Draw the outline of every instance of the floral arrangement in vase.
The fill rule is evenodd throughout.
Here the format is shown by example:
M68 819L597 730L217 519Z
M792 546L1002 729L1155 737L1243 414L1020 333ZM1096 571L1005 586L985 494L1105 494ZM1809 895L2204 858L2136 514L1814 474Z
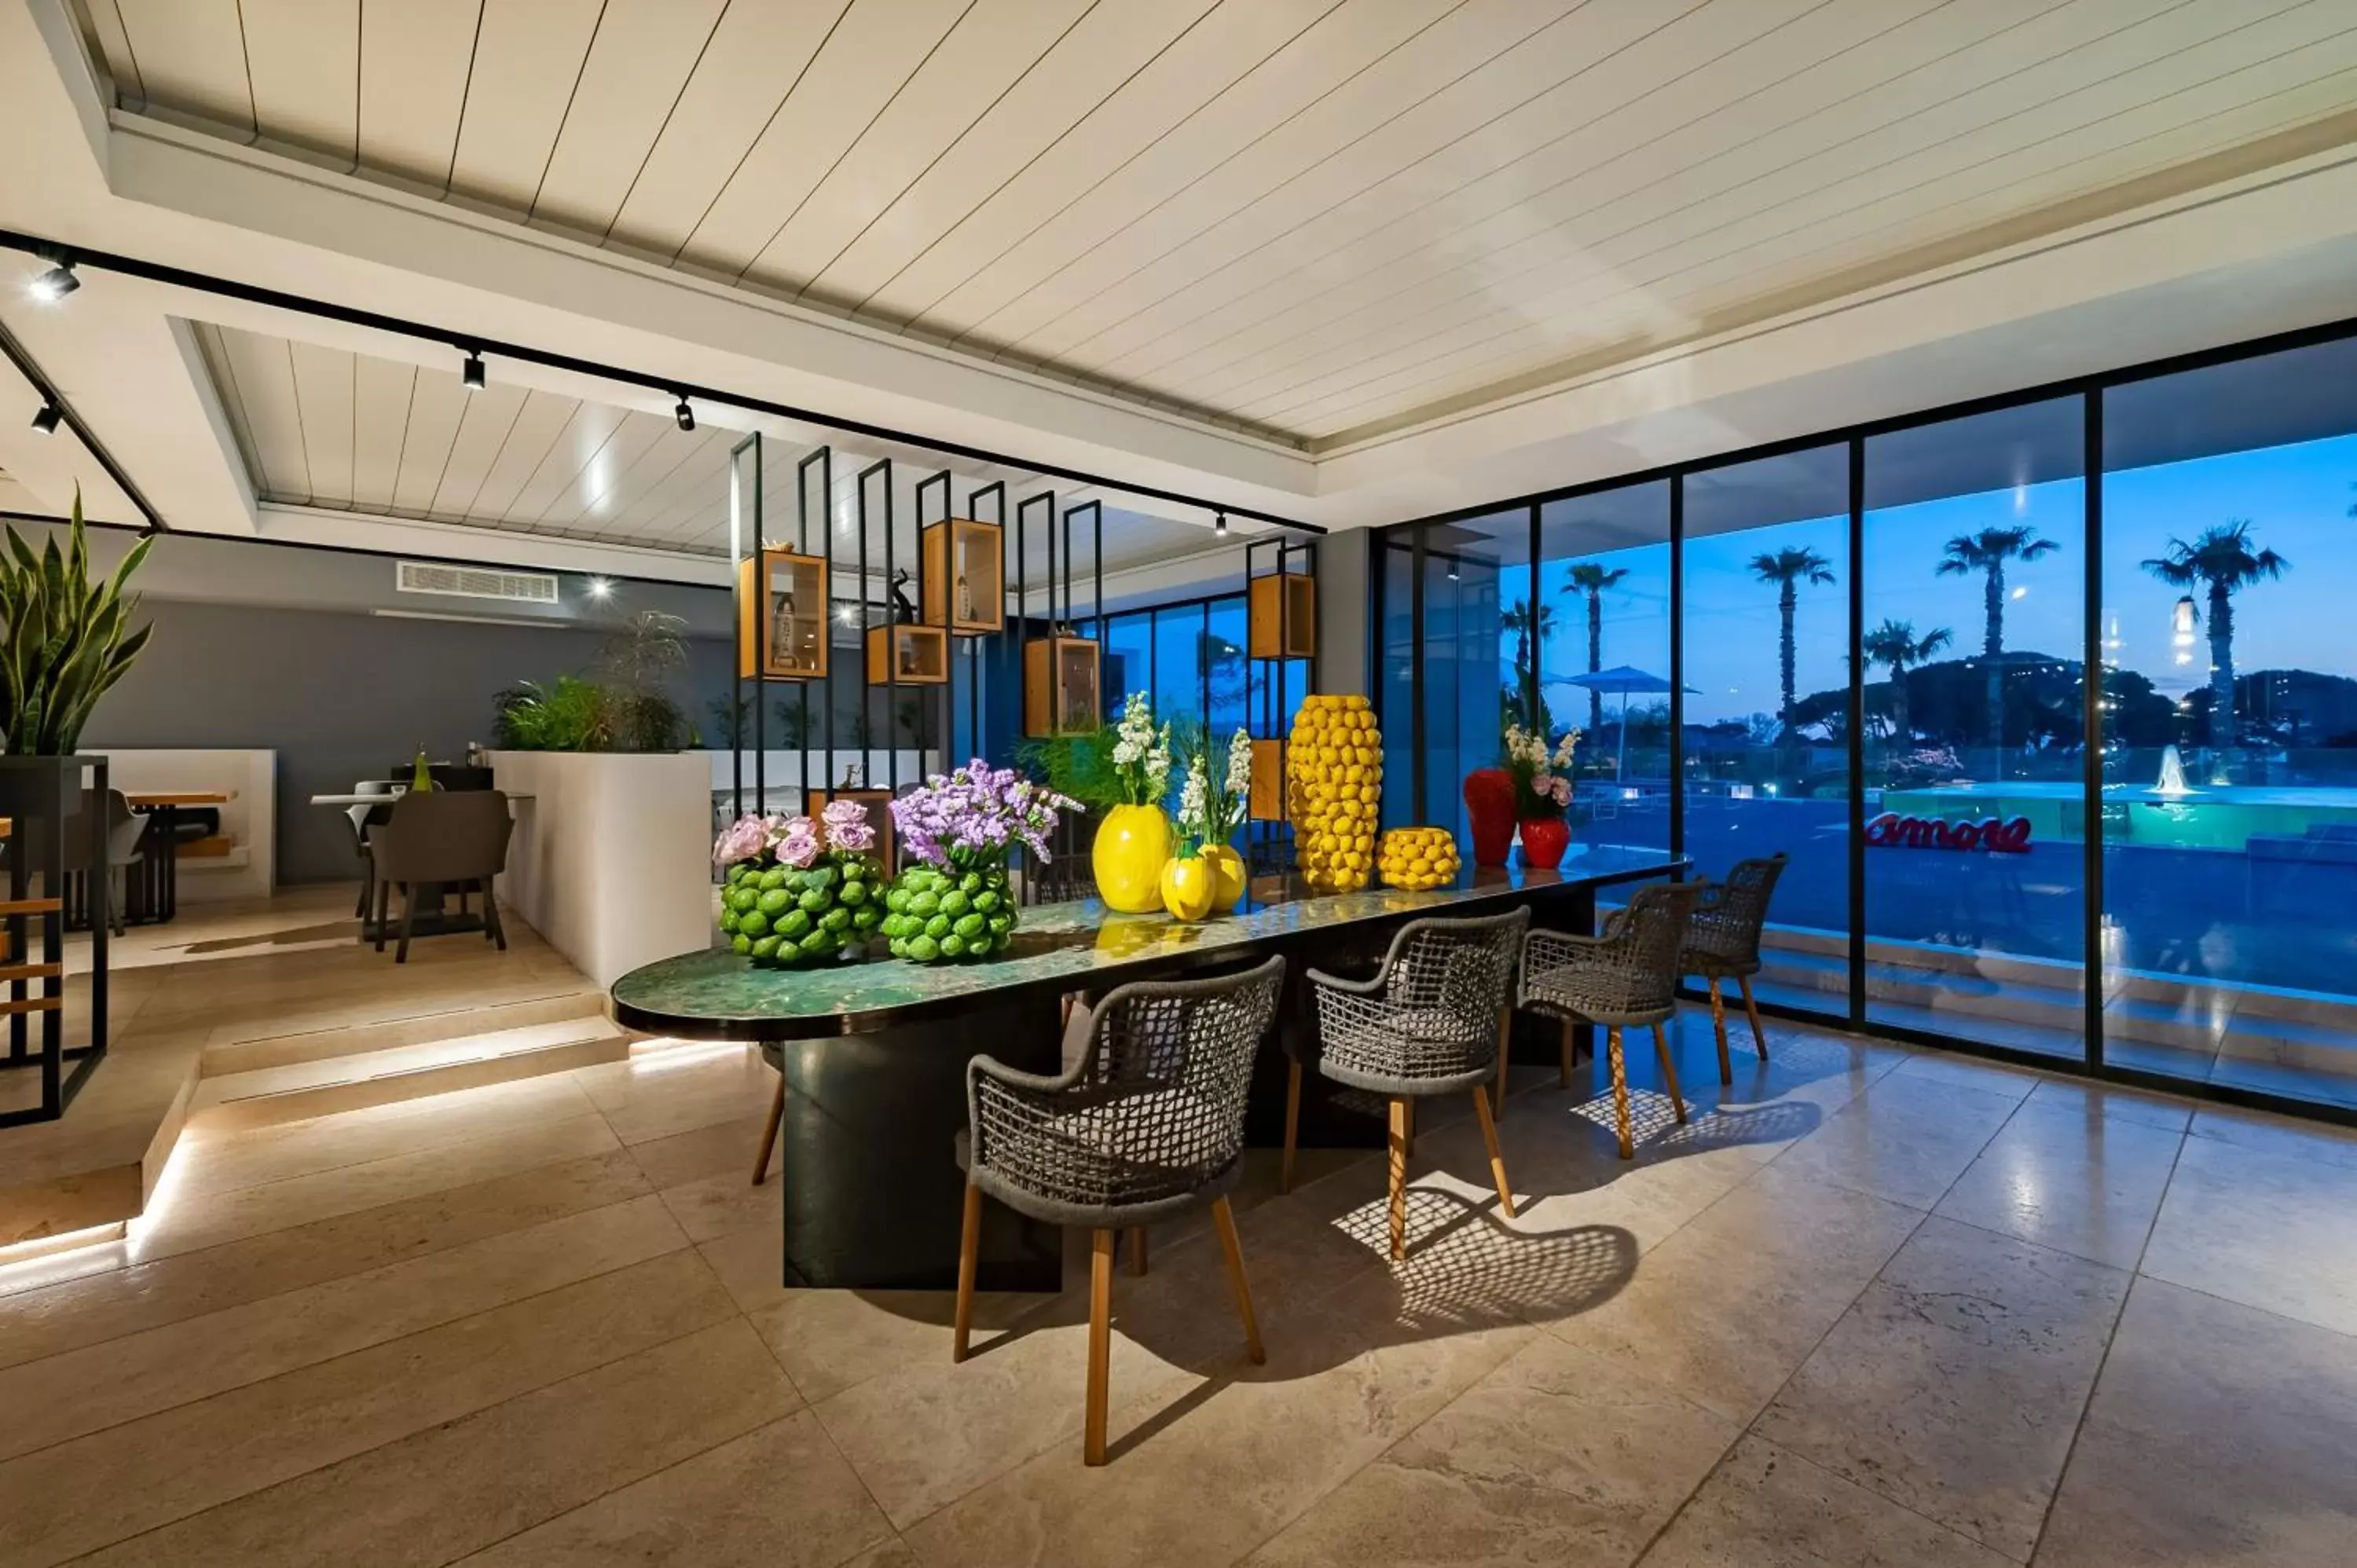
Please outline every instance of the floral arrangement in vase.
M1526 731L1518 724L1508 724L1503 733L1503 768L1512 779L1525 864L1534 868L1553 870L1559 865L1569 841L1569 829L1563 817L1573 797L1571 773L1579 730L1567 730L1551 752L1544 736Z
M1171 825L1163 809L1173 763L1169 725L1157 727L1150 702L1143 692L1128 694L1117 729L1111 760L1120 802L1109 808L1092 845L1092 865L1099 895L1108 908L1119 913L1146 913L1161 908L1160 876L1172 850Z
M1190 725L1181 746L1187 767L1178 813L1178 851L1163 871L1163 901L1167 911L1181 920L1230 912L1241 899L1245 886L1244 864L1231 840L1246 820L1252 769L1252 740L1246 729L1234 730L1223 757L1212 749L1208 730ZM1209 883L1200 898L1193 886L1199 879ZM1209 875L1199 878L1197 867Z
M816 820L805 815L742 815L715 842L714 863L726 870L719 927L734 950L761 967L795 967L824 961L861 946L881 923L884 877L872 854L875 832L857 801L832 802Z
M894 956L920 963L976 961L1005 952L1011 945L1018 910L1006 867L1008 852L1019 842L1040 865L1049 861L1049 840L1062 811L1078 810L1078 802L978 758L891 802L901 851L908 864L887 895L881 929Z

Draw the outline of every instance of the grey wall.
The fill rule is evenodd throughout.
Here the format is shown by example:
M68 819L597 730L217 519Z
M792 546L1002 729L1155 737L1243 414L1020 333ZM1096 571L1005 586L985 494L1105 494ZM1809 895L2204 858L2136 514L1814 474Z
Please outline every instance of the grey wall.
M1371 529L1360 528L1335 532L1318 541L1318 612L1319 678L1323 692L1372 694L1369 628L1369 573Z

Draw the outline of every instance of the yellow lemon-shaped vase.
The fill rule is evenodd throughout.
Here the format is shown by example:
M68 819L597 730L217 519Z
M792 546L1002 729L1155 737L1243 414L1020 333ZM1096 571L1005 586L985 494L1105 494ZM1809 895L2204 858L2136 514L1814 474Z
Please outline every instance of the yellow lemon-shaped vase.
M1095 834L1092 851L1092 871L1100 897L1110 910L1131 914L1149 913L1162 907L1159 880L1171 852L1171 832L1167 814L1157 805L1119 805L1111 809Z
M1215 887L1211 907L1212 914L1231 913L1241 900L1246 889L1245 865L1241 854L1230 844L1222 843L1208 847L1202 853L1202 858L1211 865L1215 875Z
M1200 854L1167 860L1158 876L1160 903L1172 918L1185 923L1202 919L1211 912L1218 876L1211 863Z

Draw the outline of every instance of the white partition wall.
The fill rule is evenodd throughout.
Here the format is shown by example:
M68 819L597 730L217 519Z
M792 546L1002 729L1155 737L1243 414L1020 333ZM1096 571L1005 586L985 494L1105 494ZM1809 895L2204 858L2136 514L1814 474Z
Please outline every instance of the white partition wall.
M202 902L267 897L275 887L275 785L277 753L272 750L93 747L109 759L109 787L134 795L145 792L213 792L230 797L225 802L206 808L219 811L221 825L215 841L182 847L178 858L178 897L188 902Z
M710 870L711 783L708 761L702 753L630 755L500 751L490 754L497 787L514 795L529 795L514 806L516 828L499 889L503 907L533 928L591 980L603 986L634 967L708 944L715 928Z

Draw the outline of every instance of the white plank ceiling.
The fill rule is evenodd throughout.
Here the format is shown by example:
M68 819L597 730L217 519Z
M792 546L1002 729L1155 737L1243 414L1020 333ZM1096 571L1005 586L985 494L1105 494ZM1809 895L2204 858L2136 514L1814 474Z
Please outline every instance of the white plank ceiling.
M80 0L124 107L199 117L220 134L286 144L694 271L1322 449L1703 332L1719 330L2233 172L2233 154L2255 162L2357 134L2357 6L2345 0ZM646 495L714 457L634 430L623 442ZM374 495L389 472L374 450L324 454L332 472ZM579 519L527 485L505 499ZM513 411L529 432L559 416L536 405Z
M673 416L491 380L482 391L468 392L457 369L424 366L199 322L193 328L257 496L267 501L723 557L729 553L729 454L748 428L761 428L764 532L773 543L796 543L798 463L824 438L819 432L730 410L704 409L694 432L681 431ZM1137 500L1017 469L941 456L919 447L859 440L830 443L833 508L819 501L824 468L811 469L809 548L816 552L831 510L838 561L857 559L859 474L880 458L891 458L896 564L911 566L919 519L941 515L937 485L919 507L917 483L944 470L952 472L952 504L964 516L975 489L1004 483L1007 522L1023 499L1052 494L1059 511L1096 498L1105 505L1104 564L1114 572L1200 552L1214 542L1202 521L1151 515ZM1046 579L1049 542L1038 506L1022 538L1035 586ZM884 571L882 484L869 481L870 569ZM1091 542L1080 522L1073 540L1082 575L1092 565Z

